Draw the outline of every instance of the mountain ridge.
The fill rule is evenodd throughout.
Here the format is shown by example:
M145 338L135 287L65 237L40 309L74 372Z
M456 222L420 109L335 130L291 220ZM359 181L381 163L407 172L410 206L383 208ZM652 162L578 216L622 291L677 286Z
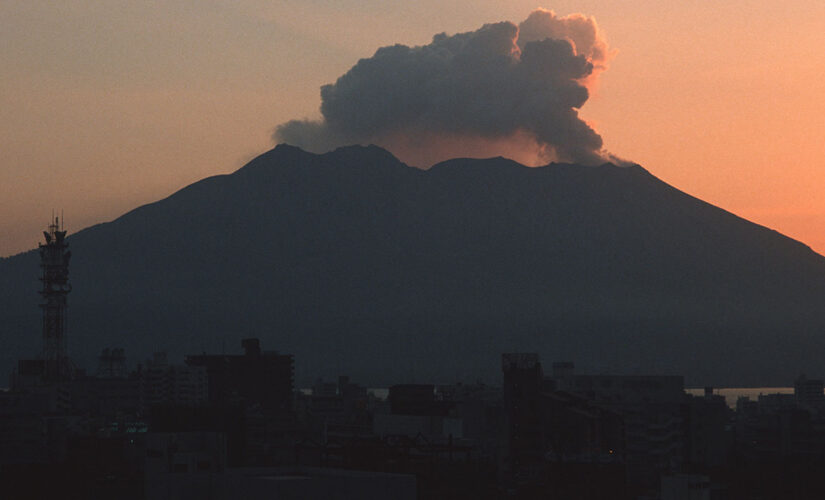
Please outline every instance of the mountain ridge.
M157 202L141 206L108 223L96 225L68 236L72 251L69 340L72 353L86 364L102 347L125 347L133 363L146 358L151 350L167 349L172 357L235 344L241 336L260 336L266 347L295 353L297 375L302 381L346 372L375 383L486 377L496 382L499 353L512 350L540 352L545 360L568 358L591 370L683 374L697 383L789 383L792 372L804 369L813 374L825 343L820 339L825 317L815 305L825 297L825 259L803 244L709 204L664 183L641 166L553 164L530 168L504 158L447 160L425 170L409 167L378 146L350 146L319 155L281 144L232 173L204 178ZM10 354L0 363L9 368L15 358L35 355L39 344L36 251L0 260L0 299L9 306L0 318L7 327L0 335Z

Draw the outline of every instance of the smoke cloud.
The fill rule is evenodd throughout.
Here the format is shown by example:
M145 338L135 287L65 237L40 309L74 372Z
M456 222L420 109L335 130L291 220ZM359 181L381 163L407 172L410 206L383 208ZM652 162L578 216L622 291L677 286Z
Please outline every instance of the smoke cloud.
M423 166L454 156L492 156L500 154L533 164L556 160L598 165L608 159L600 135L578 115L578 111L586 101L599 73L606 68L610 51L593 18L577 14L560 18L551 11L538 9L518 26L510 22L488 24L473 32L435 35L430 44L416 47L401 45L382 47L370 58L362 59L334 83L321 87L321 120L292 120L277 127L274 138L316 152L328 151L342 145L374 143L386 147L407 162Z

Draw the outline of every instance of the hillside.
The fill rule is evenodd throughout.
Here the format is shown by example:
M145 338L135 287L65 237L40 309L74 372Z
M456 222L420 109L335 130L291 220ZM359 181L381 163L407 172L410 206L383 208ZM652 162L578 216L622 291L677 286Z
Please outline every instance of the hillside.
M746 385L787 384L801 371L825 377L820 359L825 352L825 259L800 243L680 192L639 167L552 165L531 169L506 159L450 160L425 171L408 167L380 148L352 146L319 156L282 144L232 174L205 178L160 201L137 208L113 221L69 235L72 254L68 349L79 365L95 370L94 357L104 347L124 347L131 362L143 361L154 350L168 350L172 360L195 352L238 352L240 337L260 336L264 348L295 354L298 384L344 372L370 385L409 381L499 380L501 351L538 351L546 362L563 358L591 371L679 373L691 384ZM17 358L36 355L40 342L37 252L0 260L0 344L4 345L0 366L7 374Z

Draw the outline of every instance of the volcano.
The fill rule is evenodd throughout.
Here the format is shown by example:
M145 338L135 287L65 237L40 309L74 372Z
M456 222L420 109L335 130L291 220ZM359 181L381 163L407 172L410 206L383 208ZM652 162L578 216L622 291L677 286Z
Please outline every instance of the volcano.
M825 259L803 244L681 192L637 166L551 164L533 169L503 158L450 160L423 170L407 166L382 148L354 146L319 155L281 144L231 174L205 178L160 201L139 207L111 222L90 227L67 237L72 251L68 327L69 352L79 366L93 367L93 357L105 347L123 347L132 362L142 361L153 351L166 350L173 361L189 353L239 351L241 338L259 337L265 347L295 355L297 384L345 373L359 381L379 387L398 382L499 381L501 352L538 352L545 361L566 359L591 372L684 374L688 385L787 385L801 370L822 377L825 348ZM0 367L9 373L16 361L39 353L38 255L33 251L0 260L0 342L4 345Z

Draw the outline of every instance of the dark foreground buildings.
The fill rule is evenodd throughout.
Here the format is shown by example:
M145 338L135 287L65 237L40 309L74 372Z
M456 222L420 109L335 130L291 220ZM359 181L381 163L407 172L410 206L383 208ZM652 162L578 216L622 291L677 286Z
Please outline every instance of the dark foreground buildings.
M220 498L480 498L677 499L823 498L825 491L825 418L817 380L798 379L796 394L760 396L757 402L741 398L735 411L710 388L698 397L685 393L680 376L577 375L571 363L554 364L550 374L545 374L539 356L531 353L502 355L502 387L479 384L408 384L391 386L383 399L343 376L335 382L318 381L311 390L295 390L292 379L293 357L261 350L256 339L247 339L242 355L190 355L183 364L170 363L161 353L130 371L122 369L123 351L104 350L95 377L78 372L59 385L65 397L55 400L46 383L0 393L0 490L9 498Z
M502 354L500 388L478 383L392 385L382 397L344 376L333 382L318 380L311 389L295 390L293 356L264 350L257 339L244 339L239 354L196 354L178 362L159 352L133 368L121 348L103 348L94 375L73 367L65 347L69 256L64 233L54 220L41 247L43 348L38 357L20 361L7 391L0 391L0 498L230 499L235 498L413 499L442 498L664 499L825 499L825 398L823 381L802 376L794 383L794 394L761 395L757 401L740 398L734 411L711 387L698 396L686 394L681 376L578 375L572 362L554 363L547 374L537 353Z

